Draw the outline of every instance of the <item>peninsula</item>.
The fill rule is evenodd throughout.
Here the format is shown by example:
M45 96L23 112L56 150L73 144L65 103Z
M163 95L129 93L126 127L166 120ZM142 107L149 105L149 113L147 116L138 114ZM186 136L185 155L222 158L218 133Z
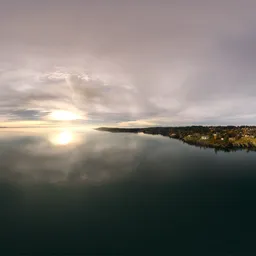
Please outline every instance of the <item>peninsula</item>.
M234 150L245 149L253 151L256 151L256 126L189 126L185 127L160 127L138 128L122 128L100 127L95 130L104 131L118 133L138 133L167 136L171 138L180 140L188 144L203 147L215 148L217 150L221 150L230 151Z

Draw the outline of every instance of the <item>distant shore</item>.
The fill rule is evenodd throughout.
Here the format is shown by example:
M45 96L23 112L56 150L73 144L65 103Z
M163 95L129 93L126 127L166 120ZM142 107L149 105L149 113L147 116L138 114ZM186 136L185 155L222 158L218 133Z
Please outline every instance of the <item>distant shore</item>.
M213 148L217 150L230 151L234 151L238 150L245 149L249 151L256 151L256 126L189 126L185 127L160 127L138 128L125 128L103 127L95 129L99 131L104 131L116 133L139 133L155 135L160 135L165 136L171 138L180 140L190 145L199 146L197 147Z

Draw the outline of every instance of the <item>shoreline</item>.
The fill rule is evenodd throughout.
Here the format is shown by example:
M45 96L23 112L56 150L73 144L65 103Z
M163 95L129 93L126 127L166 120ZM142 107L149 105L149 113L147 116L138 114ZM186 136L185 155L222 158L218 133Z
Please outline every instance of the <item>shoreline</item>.
M252 151L256 151L256 126L188 126L186 127L159 127L137 128L125 128L103 127L96 128L95 130L101 131L105 131L115 133L141 133L153 135L160 135L174 139L179 140L189 145L199 147L215 149L215 151L224 151L228 152L242 150Z

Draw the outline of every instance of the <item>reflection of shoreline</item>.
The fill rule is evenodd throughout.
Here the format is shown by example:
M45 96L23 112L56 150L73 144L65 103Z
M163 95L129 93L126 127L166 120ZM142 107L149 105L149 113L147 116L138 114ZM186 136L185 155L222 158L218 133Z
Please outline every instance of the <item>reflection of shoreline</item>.
M210 148L215 150L215 152L219 151L232 152L244 150L249 151L256 151L256 146L249 143L245 144L237 145L234 143L222 141L221 140L219 144L215 142L213 144L210 140L204 133L200 134L198 131L198 139L191 140L192 135L184 134L187 133L190 127L170 128L172 127L161 127L141 128L116 128L100 127L95 130L116 133L135 133L139 135L145 134L152 135L160 135L174 139L179 140L186 144L202 148ZM171 130L176 129L176 134L172 134ZM202 127L208 129L210 127ZM183 131L185 133L182 135ZM207 139L202 138L206 137Z

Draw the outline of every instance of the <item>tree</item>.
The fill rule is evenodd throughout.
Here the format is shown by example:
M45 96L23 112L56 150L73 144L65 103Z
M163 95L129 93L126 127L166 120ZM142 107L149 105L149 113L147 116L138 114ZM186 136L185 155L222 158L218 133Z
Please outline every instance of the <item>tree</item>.
M224 140L225 143L228 143L229 141L229 136L227 135L225 135Z

